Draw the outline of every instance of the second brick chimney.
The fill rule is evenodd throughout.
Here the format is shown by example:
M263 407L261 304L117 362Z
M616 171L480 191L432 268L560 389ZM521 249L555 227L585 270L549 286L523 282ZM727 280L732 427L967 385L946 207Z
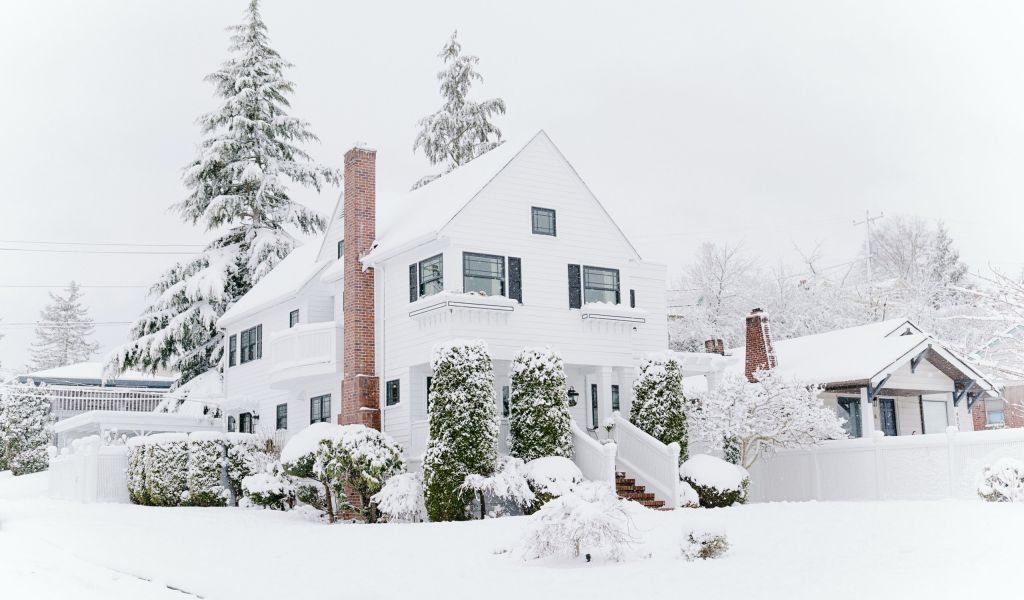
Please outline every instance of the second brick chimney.
M768 315L759 308L754 308L746 318L745 375L748 381L754 382L754 373L760 370L769 370L775 368L777 364L769 323Z
M361 424L380 430L379 381L375 374L375 335L374 272L363 268L359 259L369 251L376 235L375 228L375 150L358 145L344 155L343 207L344 223L343 253L344 269L343 294L343 362L342 402L339 417L339 424Z
M704 344L706 353L713 353L721 355L725 355L724 342L721 338L712 338L705 341Z

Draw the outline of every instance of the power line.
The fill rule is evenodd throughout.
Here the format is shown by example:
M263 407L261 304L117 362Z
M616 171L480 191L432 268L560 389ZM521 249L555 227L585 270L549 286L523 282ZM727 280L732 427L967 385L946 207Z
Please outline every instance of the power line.
M107 250L50 249L24 248L12 248L0 247L0 251L17 252L65 253L84 254L117 254L148 255L194 255L198 252L169 251Z
M0 243L58 245L93 246L128 246L151 247L179 247L202 248L204 244L183 244L167 243L103 242L83 242L61 241L20 240L19 240L0 240Z
M78 287L85 289L131 289L146 288L150 287L149 285L135 284L97 284L93 285L79 284ZM0 288L21 289L44 289L67 288L68 284L43 285L41 284L0 284Z
M81 322L59 323L49 323L37 321L31 322L6 322L0 321L0 327L31 327L40 326L48 328L67 328L87 326L116 326L132 324L134 322L121 321Z

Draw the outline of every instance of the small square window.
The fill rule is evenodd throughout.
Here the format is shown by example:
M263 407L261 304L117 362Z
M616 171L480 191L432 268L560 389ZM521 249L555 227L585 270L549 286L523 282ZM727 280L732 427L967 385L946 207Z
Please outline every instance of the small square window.
M337 243L337 258L339 259L343 258L344 254L344 240L339 240Z
M532 234L556 236L556 211L551 209L532 207Z
M391 380L386 383L386 406L392 406L398 404L400 400L400 381L396 379L397 380Z
M293 327L299 323L299 309L295 309L289 313L289 328Z

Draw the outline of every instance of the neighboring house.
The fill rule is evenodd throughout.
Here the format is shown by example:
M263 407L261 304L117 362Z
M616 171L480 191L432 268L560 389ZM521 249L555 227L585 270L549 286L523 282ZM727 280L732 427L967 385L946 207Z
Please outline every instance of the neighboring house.
M155 409L176 380L174 376L164 376L132 371L127 371L111 378L104 377L104 364L99 362L83 362L17 376L16 381L23 383L30 382L42 386L50 402L53 416L59 421L85 412L97 410L109 411L151 412Z
M1002 385L1002 396L977 404L972 411L975 429L998 428L1017 428L1024 427L1024 325L1017 324L988 341L971 356L973 360L995 373L997 382Z
M781 341L773 341L767 314L756 308L746 319L746 347L725 351L720 342L708 342L708 350L724 355L709 363L705 375L685 378L684 386L689 397L698 397L727 375L750 377L757 369L770 367L783 376L824 386L820 399L846 420L846 430L851 437L870 437L876 430L890 436L942 433L950 425L967 432L974 429L970 413L972 407L997 396L997 386L973 365L955 354L948 347L907 320L896 319ZM677 353L685 367L702 359L700 354Z
M315 421L362 423L383 429L405 447L408 459L416 465L425 449L431 351L436 344L459 338L485 339L494 361L495 395L499 416L507 417L511 358L523 347L550 345L561 353L566 366L572 415L578 426L595 431L617 409L628 415L636 366L644 355L667 347L665 266L644 261L548 136L540 131L523 146L507 143L415 191L376 201L376 151L356 146L345 155L344 192L321 243L299 247L218 320L226 339L223 409L228 430L293 434Z

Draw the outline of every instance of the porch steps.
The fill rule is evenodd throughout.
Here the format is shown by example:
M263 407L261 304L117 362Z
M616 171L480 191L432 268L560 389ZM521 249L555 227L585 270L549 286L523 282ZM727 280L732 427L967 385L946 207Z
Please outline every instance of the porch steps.
M617 471L615 475L616 477L616 491L618 495L623 498L635 501L646 507L658 510L671 510L665 506L665 501L655 499L655 495L646 491L645 485L637 485L635 479L631 478L627 478L626 473Z

